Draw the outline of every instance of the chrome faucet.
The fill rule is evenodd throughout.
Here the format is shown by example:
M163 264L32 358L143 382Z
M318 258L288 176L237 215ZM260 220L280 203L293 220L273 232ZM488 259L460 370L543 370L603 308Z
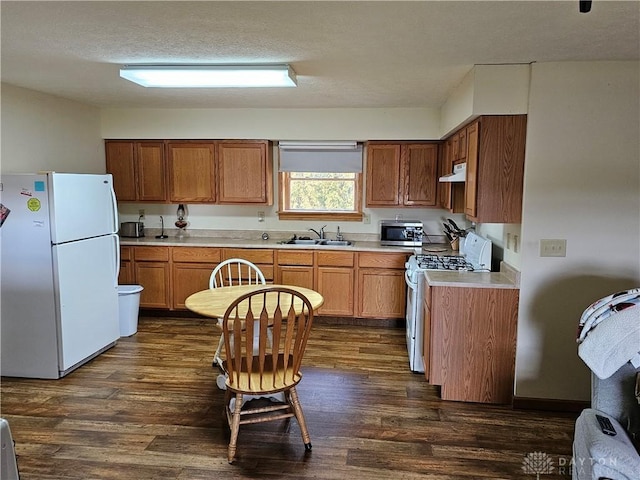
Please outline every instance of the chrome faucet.
M310 228L309 231L311 231L318 235L319 239L325 239L325 235L324 228L328 225L324 225L324 226L320 228L319 232L314 229Z
M337 228L336 236L336 240L341 241L343 240L343 236L341 232L339 225Z

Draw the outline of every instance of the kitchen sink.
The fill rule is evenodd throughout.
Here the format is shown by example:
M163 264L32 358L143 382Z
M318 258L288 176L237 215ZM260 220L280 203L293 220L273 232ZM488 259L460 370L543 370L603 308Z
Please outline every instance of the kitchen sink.
M292 239L290 240L281 242L282 244L301 245L307 245L330 246L352 246L353 242L346 240L340 240L318 239Z
M324 239L326 240L319 240L318 243L319 245L336 246L352 246L353 242L346 240L328 240Z
M317 244L323 240L317 239L293 239L288 241L282 242L284 244L306 245L313 245Z

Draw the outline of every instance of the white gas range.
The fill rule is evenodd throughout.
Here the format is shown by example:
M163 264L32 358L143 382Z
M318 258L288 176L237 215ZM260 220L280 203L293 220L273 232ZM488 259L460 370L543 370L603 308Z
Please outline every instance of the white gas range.
M462 272L491 272L491 265L492 245L491 241L469 231L465 238L461 238L461 255L440 255L429 253L417 253L411 256L405 266L405 279L407 284L406 333L410 367L411 371L424 373L423 350L424 322L422 305L424 294L424 271L429 270L457 271Z

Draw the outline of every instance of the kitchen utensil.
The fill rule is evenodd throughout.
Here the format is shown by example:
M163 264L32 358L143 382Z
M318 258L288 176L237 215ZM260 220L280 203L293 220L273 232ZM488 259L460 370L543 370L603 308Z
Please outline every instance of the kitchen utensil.
M455 232L458 236L463 236L467 233L465 231L459 228L455 221L451 219L447 219L447 220L451 226L452 226Z

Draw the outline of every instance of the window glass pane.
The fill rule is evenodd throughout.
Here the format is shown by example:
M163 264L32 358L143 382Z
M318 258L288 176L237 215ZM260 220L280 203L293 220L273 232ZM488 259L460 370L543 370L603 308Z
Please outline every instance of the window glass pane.
M314 211L355 211L355 174L308 172L291 172L289 184L289 208L293 210Z

